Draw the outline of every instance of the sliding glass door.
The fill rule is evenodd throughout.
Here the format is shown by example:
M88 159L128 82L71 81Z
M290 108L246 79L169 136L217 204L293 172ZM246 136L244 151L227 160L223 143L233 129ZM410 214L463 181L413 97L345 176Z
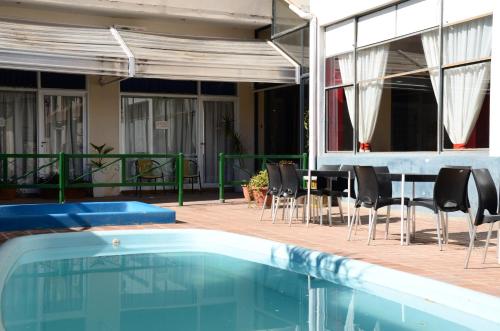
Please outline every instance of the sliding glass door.
M218 179L218 157L219 153L233 153L236 134L235 131L235 105L234 101L218 100L208 100L203 102L203 123L204 139L202 143L203 149L203 179L206 184L210 184L217 183ZM234 176L233 162L229 160L226 163L225 176L226 180L231 180Z
M36 107L36 92L22 92L0 91L0 153L27 153L31 154L36 153L36 134L37 130ZM13 180L34 169L34 163L33 159L18 159L14 160L9 160L8 171L8 178ZM21 178L20 183L31 182L33 178L31 177Z
M42 106L40 107L39 120L39 153L43 153L56 154L61 152L73 154L80 154L86 152L86 133L85 96L82 94L71 94L47 93L41 95ZM74 178L83 174L84 168L84 160L80 159L72 159L68 165L70 178ZM53 175L56 171L55 166L44 170L41 174L48 175Z

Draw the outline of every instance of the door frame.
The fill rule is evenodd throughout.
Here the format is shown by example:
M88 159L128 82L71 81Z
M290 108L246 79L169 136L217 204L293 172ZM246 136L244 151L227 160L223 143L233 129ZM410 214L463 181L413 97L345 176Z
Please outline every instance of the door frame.
M200 172L202 184L205 187L213 188L218 186L218 183L207 183L205 179L204 169L205 167L205 129L206 129L204 125L205 121L205 114L204 101L210 101L233 102L234 106L234 120L235 132L239 134L240 132L240 114L239 95L233 96L211 96L203 95L198 97L199 109L198 132L200 133L198 136L198 154L197 152L198 167Z
M81 97L83 101L83 112L82 117L83 123L83 149L82 153L88 153L88 104L87 99L88 95L87 91L77 90L46 89L40 89L37 95L38 99L37 120L37 153L45 153L45 149L42 146L43 133L45 128L44 109L44 97L48 95L53 96L62 96Z

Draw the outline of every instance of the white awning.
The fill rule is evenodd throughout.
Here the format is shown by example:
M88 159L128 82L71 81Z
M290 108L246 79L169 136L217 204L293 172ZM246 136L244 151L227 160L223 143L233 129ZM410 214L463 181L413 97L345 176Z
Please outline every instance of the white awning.
M269 42L249 40L236 40L169 36L119 30L119 33L135 58L135 77L221 81L247 82L288 83L296 83L299 72L299 66L282 53L273 45Z
M90 28L17 22L0 21L0 67L25 70L30 70L88 74L122 76L129 76L129 59L124 51L109 29L103 28Z

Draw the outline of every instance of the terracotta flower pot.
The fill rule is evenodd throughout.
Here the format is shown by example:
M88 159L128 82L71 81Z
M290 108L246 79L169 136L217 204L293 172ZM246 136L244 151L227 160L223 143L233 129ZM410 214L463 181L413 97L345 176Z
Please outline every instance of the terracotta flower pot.
M258 207L261 208L263 206L268 188L261 188L259 189L253 189L253 197ZM266 202L266 208L270 208L270 207L272 203L272 199L270 198L268 198Z
M254 200L253 196L253 192L252 191L249 187L248 185L241 185L243 194L244 196L245 201L249 203Z

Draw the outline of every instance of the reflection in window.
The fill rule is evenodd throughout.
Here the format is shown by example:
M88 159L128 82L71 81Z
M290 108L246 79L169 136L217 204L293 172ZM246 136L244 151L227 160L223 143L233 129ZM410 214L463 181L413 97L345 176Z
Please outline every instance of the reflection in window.
M328 115L327 134L328 132L328 151L347 151L352 150L353 144L353 128L348 108L348 103L346 99L346 90L353 90L352 86L347 87L342 87L331 89L326 91L326 100Z

